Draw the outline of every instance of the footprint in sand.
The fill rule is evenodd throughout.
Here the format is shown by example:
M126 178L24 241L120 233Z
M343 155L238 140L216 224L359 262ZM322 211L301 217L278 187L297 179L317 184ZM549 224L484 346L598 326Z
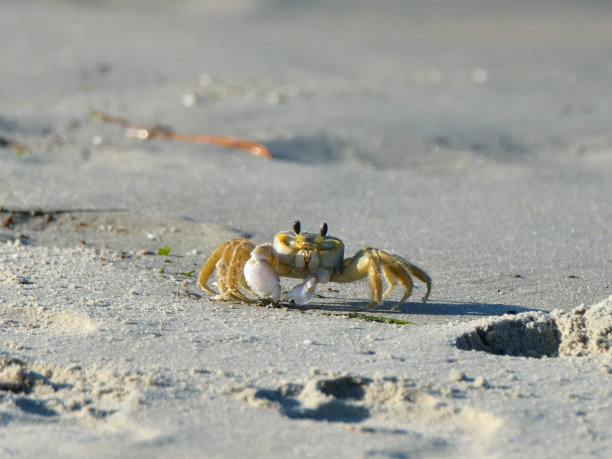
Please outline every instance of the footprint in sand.
M236 391L239 399L254 406L275 409L282 415L293 420L309 420L341 424L346 430L369 433L412 434L432 435L448 433L461 436L478 437L480 441L492 436L502 424L502 420L490 413L456 405L448 398L449 392L443 388L424 386L405 379L389 378L374 379L346 375L328 379L311 379L302 383L286 383L275 389L248 387Z

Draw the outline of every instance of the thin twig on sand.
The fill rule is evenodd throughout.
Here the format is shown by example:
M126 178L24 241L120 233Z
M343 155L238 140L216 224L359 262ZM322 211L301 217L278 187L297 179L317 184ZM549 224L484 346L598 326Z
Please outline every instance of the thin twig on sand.
M0 136L0 147L4 147L7 146L12 148L17 151L18 154L22 155L27 154L28 150L24 145L12 139L2 136Z
M0 224L0 226L7 228L13 228L16 224L24 222L33 217L42 217L48 220L55 218L55 216L62 214L87 213L104 213L127 212L129 209L115 208L104 209L98 208L84 208L62 209L42 209L38 208L28 209L17 209L7 208L0 205L0 214L7 214L8 216Z
M249 152L250 154L270 159L273 157L270 151L263 145L249 140L237 138L229 136L216 136L200 134L192 134L177 132L167 128L159 126L152 126L135 123L126 119L105 113L97 109L92 109L91 113L102 120L108 122L120 125L126 129L126 135L132 138L143 140L157 138L210 144L222 147L237 149Z
M73 213L104 213L127 212L129 209L119 208L100 209L94 208L85 208L63 209L12 209L4 207L0 204L0 213L29 216L36 216L53 215Z

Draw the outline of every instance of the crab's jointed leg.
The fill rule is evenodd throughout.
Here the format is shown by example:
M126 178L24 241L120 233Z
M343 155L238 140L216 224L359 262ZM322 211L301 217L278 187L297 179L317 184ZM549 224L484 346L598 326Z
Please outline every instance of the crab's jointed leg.
M336 282L352 282L368 276L371 288L371 299L368 308L378 305L393 289L398 282L404 289L404 295L393 308L394 310L404 302L411 294L413 287L412 275L426 284L427 291L423 298L423 302L427 302L431 289L431 279L425 272L416 266L409 263L399 256L386 251L373 248L366 248L361 250L352 258L346 260L342 273L335 273L330 280ZM382 287L382 275L387 279L389 286L383 296Z
M204 290L212 294L217 295L216 299L241 301L246 302L254 302L254 300L244 295L240 290L241 287L247 289L248 287L243 274L243 268L249 258L251 253L255 247L254 243L244 238L235 238L220 245L205 263L199 274L198 283ZM217 282L219 289L219 293L216 292L206 284L215 269L217 270Z

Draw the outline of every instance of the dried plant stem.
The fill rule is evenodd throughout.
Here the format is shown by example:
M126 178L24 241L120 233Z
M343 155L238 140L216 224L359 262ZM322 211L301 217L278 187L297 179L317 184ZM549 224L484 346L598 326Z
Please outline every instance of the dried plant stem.
M200 134L194 134L182 133L158 126L152 126L144 125L132 122L126 119L111 115L96 109L92 109L92 114L104 121L120 125L126 129L126 134L130 137L142 140L157 138L210 144L222 147L242 150L254 155L269 159L273 158L271 152L264 146L260 144L249 140L237 138L229 136L215 136Z
M18 152L20 154L22 154L28 151L26 147L22 144L12 139L6 137L0 136L0 147L7 146L12 148Z
M38 216L63 214L74 213L104 213L127 212L129 209L113 208L105 209L85 208L63 209L16 209L6 208L0 205L0 213L28 216L34 217Z

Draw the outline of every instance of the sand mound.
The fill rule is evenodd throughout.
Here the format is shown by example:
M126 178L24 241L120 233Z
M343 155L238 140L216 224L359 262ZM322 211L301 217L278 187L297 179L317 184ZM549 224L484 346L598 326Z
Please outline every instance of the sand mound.
M111 371L100 367L86 368L76 365L65 367L51 365L39 362L29 362L19 359L0 356L0 391L5 391L4 396L0 397L0 411L13 412L23 415L31 414L40 416L85 415L100 419L117 412L123 402L134 389L157 385L155 378L140 372L125 372Z
M7 302L0 305L0 326L6 327L30 329L36 329L40 328L59 333L84 334L92 333L98 329L98 325L97 321L83 314L74 313L65 311L54 311L42 306L33 307L16 302Z
M589 308L582 305L569 313L558 310L547 313L524 313L510 319L494 320L478 326L473 330L458 337L455 344L459 349L485 351L493 354L531 357L582 356L590 354L612 354L612 295L605 300Z

